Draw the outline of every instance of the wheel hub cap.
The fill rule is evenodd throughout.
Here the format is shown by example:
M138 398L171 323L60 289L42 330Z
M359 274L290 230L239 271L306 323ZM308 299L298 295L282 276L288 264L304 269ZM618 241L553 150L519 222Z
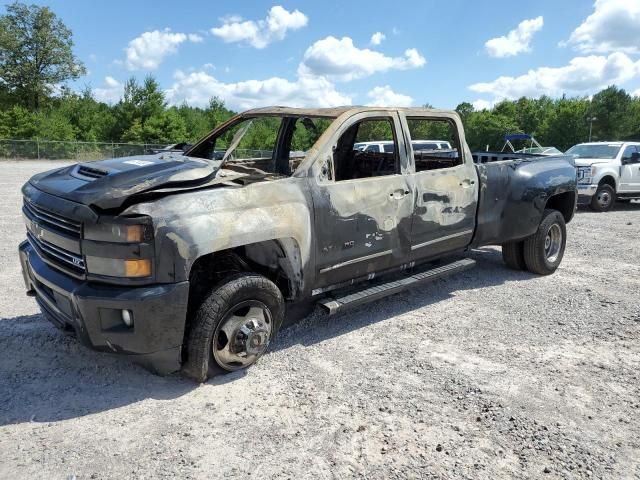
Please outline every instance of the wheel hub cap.
M545 244L544 248L546 257L549 262L555 262L557 259L561 249L562 243L562 230L558 224L554 224L550 226L550 227L545 238Z
M215 360L222 368L232 371L247 367L256 361L267 349L271 338L272 330L272 321L269 309L259 301L248 301L239 304L231 309L220 323L214 335L212 343L212 352Z
M598 196L598 201L600 205L604 207L608 206L611 200L611 197L608 192L600 192Z
M243 325L238 329L233 347L233 352L241 356L256 355L262 354L268 344L269 330L268 326L256 319L251 319L249 322Z

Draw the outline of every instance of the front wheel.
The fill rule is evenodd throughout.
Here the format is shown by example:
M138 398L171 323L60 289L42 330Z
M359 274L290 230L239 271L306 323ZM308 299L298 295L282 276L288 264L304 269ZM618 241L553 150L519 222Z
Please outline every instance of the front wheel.
M536 233L529 237L524 242L524 258L527 268L530 272L542 275L548 275L553 273L561 263L565 249L566 243L566 227L564 218L561 213L555 210L545 210L540 224Z
M612 209L614 205L616 196L615 191L613 187L607 184L603 184L598 187L596 192L592 198L590 205L591 209L597 212L603 212L608 211Z
M231 276L212 290L195 313L187 336L186 349L187 358L183 370L185 374L201 382L213 376L246 368L255 363L267 349L282 323L284 315L284 300L278 287L268 279L260 275L243 273Z

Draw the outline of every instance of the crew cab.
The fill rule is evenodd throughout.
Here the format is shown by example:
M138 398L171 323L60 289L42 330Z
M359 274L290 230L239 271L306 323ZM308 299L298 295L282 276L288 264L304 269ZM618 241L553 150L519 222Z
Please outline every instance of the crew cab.
M464 256L466 250L486 245L502 245L503 258L509 267L544 275L553 273L561 262L566 244L566 223L573 218L577 196L575 167L570 157L507 155L493 158L471 155L458 113L431 109L356 107L315 109L272 107L245 111L218 127L186 152L106 160L63 167L35 175L23 187L27 239L18 247L27 291L36 299L46 317L93 349L125 355L162 374L180 370L197 380L250 366L265 352L282 325L303 316L317 303L332 314L472 267L475 262ZM412 139L446 137L450 151L413 149ZM354 147L360 142L392 143L391 151L361 151Z
M588 205L595 211L601 212L610 210L614 207L615 201L628 203L631 199L640 198L640 142L591 142L576 145L569 149L566 154L574 157L577 168L578 181L579 203Z

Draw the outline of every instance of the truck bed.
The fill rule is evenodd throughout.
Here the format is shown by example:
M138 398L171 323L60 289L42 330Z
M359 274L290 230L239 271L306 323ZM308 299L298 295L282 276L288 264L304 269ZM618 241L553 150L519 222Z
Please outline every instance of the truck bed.
M552 205L558 210L571 213L565 216L565 221L570 221L575 210L576 194L576 172L573 158L566 156L543 156L539 155L490 152L475 152L473 156L480 184L477 215L477 227L472 244L472 248L484 245L498 245L528 237L536 231L545 208L548 208L548 199L554 196L553 203L562 202L562 205ZM554 185L553 190L549 190L549 185Z

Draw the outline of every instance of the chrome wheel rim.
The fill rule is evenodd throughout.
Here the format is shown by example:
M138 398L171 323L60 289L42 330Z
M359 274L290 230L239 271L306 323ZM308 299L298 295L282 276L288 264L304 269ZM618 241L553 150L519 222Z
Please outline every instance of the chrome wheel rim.
M612 197L608 191L601 191L597 193L597 199L598 203L601 208L606 208L611 204L612 198Z
M270 311L262 302L250 300L238 304L230 309L218 326L214 334L212 342L212 353L219 366L228 371L233 371L245 368L256 362L261 355L265 352L271 339L272 327L272 319Z
M552 263L556 261L560 252L562 243L562 230L558 224L554 224L550 226L550 227L545 238L545 243L544 248L545 252L545 256L548 261Z

